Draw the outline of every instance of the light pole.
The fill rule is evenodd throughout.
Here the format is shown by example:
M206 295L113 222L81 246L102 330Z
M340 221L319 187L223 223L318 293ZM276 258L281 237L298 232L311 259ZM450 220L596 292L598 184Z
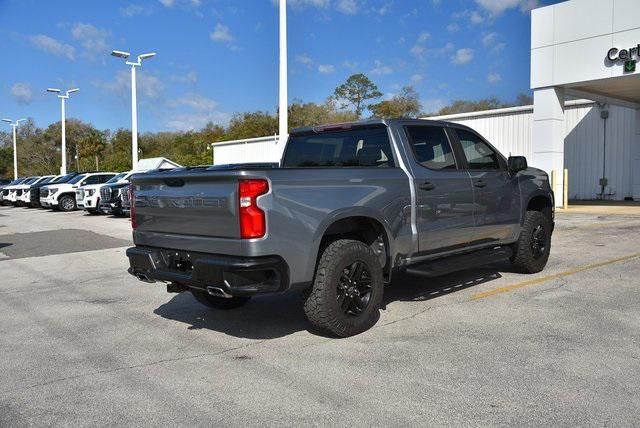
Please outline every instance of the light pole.
M16 146L17 132L17 128L22 121L26 121L26 119L19 119L14 122L10 119L5 118L1 121L9 123L12 128L13 140L13 152L14 174L14 180L18 179L17 168L17 153Z
M287 140L288 130L288 106L287 51L287 25L286 0L280 0L279 3L279 138L277 143L281 146L280 150L282 151Z
M69 99L71 93L79 91L79 89L75 88L67 90L64 95L61 95L61 90L56 88L48 88L47 90L48 92L56 94L61 101L61 145L62 159L60 172L62 176L67 174L66 151L66 130L65 107L65 100Z
M132 169L136 168L138 162L137 119L136 79L136 67L141 66L142 60L153 57L157 54L153 52L140 55L137 58L137 62L128 61L124 62L131 67L131 95L132 133ZM130 56L129 52L113 50L111 55L117 57L127 60Z

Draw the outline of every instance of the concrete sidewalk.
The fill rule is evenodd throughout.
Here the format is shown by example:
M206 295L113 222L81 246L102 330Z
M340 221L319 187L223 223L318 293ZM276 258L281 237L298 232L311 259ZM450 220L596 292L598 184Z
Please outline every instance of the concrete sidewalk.
M569 203L568 209L556 209L557 213L574 214L612 215L631 216L640 216L640 202L634 201L577 201Z

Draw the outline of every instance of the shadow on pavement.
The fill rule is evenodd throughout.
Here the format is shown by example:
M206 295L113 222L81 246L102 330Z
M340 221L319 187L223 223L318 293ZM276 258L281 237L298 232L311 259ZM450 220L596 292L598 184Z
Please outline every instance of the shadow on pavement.
M300 293L254 297L243 307L227 311L210 309L198 303L189 291L173 296L169 301L156 309L154 313L164 318L181 322L187 324L189 329L207 329L240 338L261 339L269 339L282 337L305 330L318 334L306 320L303 310L304 296ZM395 276L392 284L385 289L383 311L391 302L413 302L426 301L501 278L499 271L509 271L508 264L497 264L480 268L472 269L440 277L429 278L401 273Z

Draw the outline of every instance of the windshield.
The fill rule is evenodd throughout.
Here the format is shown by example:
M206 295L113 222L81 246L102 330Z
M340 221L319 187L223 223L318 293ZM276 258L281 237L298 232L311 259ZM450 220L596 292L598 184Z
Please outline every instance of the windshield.
M22 183L20 184L25 185L26 185L34 183L39 177L32 177L26 180Z
M52 177L48 177L43 180L38 183L40 184L44 184L51 183L54 178L55 180L55 176L50 176Z
M17 185L21 183L21 182L25 180L24 178L20 178L16 180L15 180L8 184L11 185Z
M335 132L325 132L294 135L289 138L283 158L283 167L288 168L325 167L394 167L394 161L386 127L381 126L342 130Z
M86 175L85 174L81 174L76 176L69 181L68 180L68 184L73 184L77 183L86 177Z
M106 182L106 184L108 184L115 183L119 181L128 174L127 172L123 172L123 173L118 174Z
M56 184L61 183L65 183L69 181L71 179L77 175L74 173L69 173L69 174L59 177L58 179L54 181Z

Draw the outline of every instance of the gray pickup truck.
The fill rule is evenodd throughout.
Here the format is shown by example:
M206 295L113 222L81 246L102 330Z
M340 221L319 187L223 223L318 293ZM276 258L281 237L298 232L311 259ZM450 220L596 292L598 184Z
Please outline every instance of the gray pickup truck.
M290 135L280 164L186 168L137 176L131 182L131 214L135 247L128 248L129 272L144 282L166 282L168 292L190 291L198 301L213 308L229 309L241 306L253 295L301 290L305 293L304 310L310 322L323 332L342 337L361 333L377 323L385 286L397 271L433 276L509 259L515 270L524 273L540 272L547 263L554 224L554 199L546 172L528 167L525 157L505 158L480 135L468 127L452 123L422 120L371 120L359 122L295 129Z

